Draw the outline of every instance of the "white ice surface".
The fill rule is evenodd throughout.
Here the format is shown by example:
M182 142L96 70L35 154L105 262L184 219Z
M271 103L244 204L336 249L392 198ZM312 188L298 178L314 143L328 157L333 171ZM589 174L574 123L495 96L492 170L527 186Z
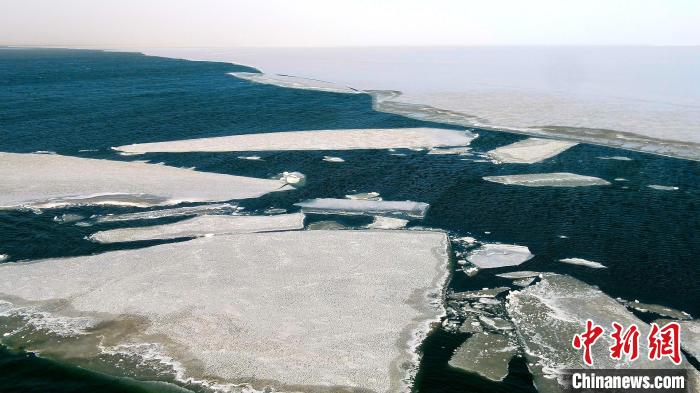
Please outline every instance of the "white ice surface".
M92 159L55 155L0 153L0 207L19 207L23 206L46 207L76 204L111 204L141 206L166 205L187 201L219 201L260 197L271 192L283 190L285 184L281 181L202 172L153 164Z
M294 204L301 207L303 212L319 214L338 214L361 215L383 215L410 218L423 218L428 210L429 205L422 202L406 201L397 201L350 199L317 198Z
M506 175L502 176L489 176L483 177L484 180L505 185L516 185L532 187L572 187L602 185L609 185L610 183L605 180L591 176L587 176L570 173L542 173L540 174Z
M214 216L205 215L170 224L141 227L121 228L98 232L90 236L90 240L101 243L109 243L148 240L181 238L186 237L197 237L213 235L281 231L303 229L304 215L296 212L296 214L284 214L268 216L245 216L241 215L233 216L222 215Z
M516 266L521 264L530 259L534 256L526 246L492 243L482 245L481 247L469 253L467 260L482 269L505 267L506 266Z
M587 259L577 258L563 258L565 259L560 259L560 262L568 264L584 266L597 269L602 269L606 268L606 266L598 262L586 260Z
M330 92L337 93L357 94L362 92L351 88L329 82L308 78L299 77L288 75L243 72L233 72L229 74L235 77L258 83L278 86L281 87Z
M282 391L328 391L340 386L382 392L405 391L403 380L417 363L415 348L430 322L436 321L444 311L434 300L440 297L448 266L447 236L440 232L396 231L291 231L217 236L135 250L115 251L96 255L0 265L0 297L9 296L38 305L60 299L67 301L62 309L110 320L132 316L147 319L147 325L130 333L129 343L156 343L162 345L167 355L181 363L186 377L215 379L220 382L250 383L259 389L269 384Z
M118 151L136 154L154 152L197 152L248 151L284 151L329 150L383 149L394 148L431 148L443 146L467 146L476 136L468 131L463 131L433 128L396 128L394 129L350 129L328 130L293 131L237 135L218 137L148 143L126 145L113 148Z
M530 164L542 161L555 156L576 145L576 142L538 138L529 138L508 145L499 147L488 152L489 156L500 162L507 163L517 163Z
M455 352L449 361L450 366L473 372L494 381L500 381L508 375L508 364L511 359L517 352L517 347L511 342L507 336L499 334L494 334L476 333L467 339Z

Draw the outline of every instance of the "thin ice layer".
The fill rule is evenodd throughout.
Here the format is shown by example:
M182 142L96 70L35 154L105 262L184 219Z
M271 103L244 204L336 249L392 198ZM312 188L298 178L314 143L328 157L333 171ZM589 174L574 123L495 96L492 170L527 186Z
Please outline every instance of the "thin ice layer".
M402 218L416 218L423 219L429 207L428 203L409 201L384 201L343 199L323 198L316 198L297 203L294 205L301 207L303 212L317 214L337 214L360 215L384 215Z
M399 128L397 129L353 129L296 131L250 134L161 142L125 145L113 148L119 151L132 154L138 154L156 152L211 152L234 151L285 151L330 150L382 149L397 148L432 148L444 146L466 146L477 136L467 131L463 131L433 128Z
M512 358L517 354L517 347L507 336L499 334L494 334L476 333L467 339L455 352L449 362L450 366L473 372L494 381L501 381L508 375L508 364Z
M364 93L361 91L333 83L315 79L299 77L289 75L245 72L231 72L229 75L257 83L273 85L286 88L291 88L339 93L355 94Z
M574 335L584 332L587 318L609 331L614 321L626 327L636 324L644 338L649 331L649 326L635 316L621 304L598 289L585 283L568 276L550 273L544 273L541 281L520 291L511 292L508 298L507 309L524 346L530 363L535 363L531 368L539 392L546 393L564 391L556 380L561 377L560 370L569 369L588 368L583 361L582 352L572 348L571 343ZM609 334L603 334L591 348L594 369L663 368L690 367L684 358L680 366L675 366L667 358L653 362L648 360L646 354L648 349L645 340L640 339L639 358L634 361L611 359L609 347L613 345L613 341Z
M193 206L165 209L142 211L132 213L118 214L108 214L95 217L95 221L99 223L104 222L114 222L138 220L146 220L157 219L167 217L182 217L209 214L229 214L235 212L238 208L236 204L224 203L226 204L213 204Z
M0 265L0 294L41 304L65 298L65 307L83 315L118 316L130 315L147 319L145 330L133 332L132 342L157 342L163 346L167 355L182 363L187 377L217 379L221 381L250 383L258 389L270 384L282 391L291 391L288 385L305 386L304 391L325 391L347 387L382 392L404 391L402 381L417 362L415 347L419 342L417 331L426 332L430 323L439 319L443 308L434 302L440 296L448 265L447 236L440 232L400 231L291 231L218 236L134 250L115 251L96 255Z
M57 155L0 153L0 207L19 207L24 206L47 207L80 204L111 204L143 206L165 205L186 201L220 201L236 199L254 198L283 189L285 184L281 181L210 173L153 164L81 158Z
M102 243L108 243L190 237L198 237L210 235L296 230L303 229L304 215L299 213L268 216L201 216L170 224L129 228L122 228L98 232L90 236L90 240Z
M576 142L550 139L536 138L530 138L507 145L499 147L488 152L489 155L496 160L505 163L519 163L530 164L542 161L555 156L576 145Z
M608 181L592 176L587 176L563 172L565 173L552 173L530 174L515 175L493 176L487 176L482 178L487 181L507 185L516 185L532 187L575 187L601 185L610 185Z
M534 256L526 246L503 244L484 244L480 248L473 251L467 256L467 260L482 269L506 267L507 266L516 266L521 264L530 259Z

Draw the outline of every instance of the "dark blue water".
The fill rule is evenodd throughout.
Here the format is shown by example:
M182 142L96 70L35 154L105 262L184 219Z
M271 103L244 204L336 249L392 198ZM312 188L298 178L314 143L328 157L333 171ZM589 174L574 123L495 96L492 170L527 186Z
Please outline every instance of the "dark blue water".
M239 160L236 153L148 154L137 158L178 166L197 166L198 170L267 178L283 171L299 171L307 175L306 187L240 202L251 213L271 207L295 210L292 204L311 197L343 197L346 193L376 191L389 200L417 200L432 205L425 220L413 224L445 229L454 235L471 235L481 240L526 245L537 256L517 269L563 272L598 286L609 295L666 305L700 316L700 266L700 200L700 163L588 145L579 145L554 158L534 165L500 165L414 151L399 151L406 156L395 156L386 151L261 152L262 161ZM373 111L370 97L278 88L239 80L225 73L252 69L229 64L166 59L135 54L69 50L4 50L0 50L0 151L27 152L46 150L69 155L125 160L134 159L117 155L108 148L121 144L272 131L346 128L444 126ZM97 253L113 249L154 244L98 245L83 238L101 229L146 223L112 223L84 227L54 222L53 217L65 213L89 215L138 211L134 208L80 207L48 210L40 214L28 211L0 211L0 253L10 254L10 261ZM21 353L0 350L0 391L110 391L157 391L162 388L106 376ZM523 360L513 359L509 377L502 383L494 383L447 366L449 355L466 337L437 330L423 345L424 356L415 389L424 392L508 392L533 391ZM535 188L507 186L482 181L484 175L566 171L608 179L623 178L629 180L602 187L561 188ZM456 289L470 289L510 283L492 274L514 269L483 271L473 278L455 272L450 285ZM478 152L524 138L512 134L472 130L480 135L471 146ZM592 269L555 262L564 257L583 258L604 263L609 269ZM650 184L679 186L678 191L659 191L646 187ZM343 156L345 164L322 162L323 155ZM633 161L600 160L597 156L629 156ZM176 220L171 218L147 223L154 224Z

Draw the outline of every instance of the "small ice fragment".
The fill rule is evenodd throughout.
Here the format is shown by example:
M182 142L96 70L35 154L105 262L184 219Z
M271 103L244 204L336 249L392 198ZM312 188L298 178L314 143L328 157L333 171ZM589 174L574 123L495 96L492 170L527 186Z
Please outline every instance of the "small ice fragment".
M408 220L397 218L388 217L380 216L376 216L373 222L367 225L367 229L399 229L404 228L408 224Z
M535 277L539 276L541 274L540 272L530 271L516 271L518 272L513 272L497 274L496 276L499 277L509 279L519 279Z
M627 179L623 178L615 178L614 181L623 182L629 181Z
M79 221L85 218L83 216L76 214L65 213L60 216L55 216L53 219L54 222L63 223L70 223Z
M5 260L9 259L9 255L7 254L0 254L0 262L7 261Z
M360 215L384 215L407 219L423 219L429 207L426 203L410 201L382 201L317 198L294 204L301 207L303 212L315 214L337 214Z
M256 161L261 160L263 159L259 156L254 155L252 156L239 156L236 158L243 160L251 160Z
M351 194L344 196L348 199L355 200L364 200L381 201L382 199L379 193L377 192L366 192L368 193L363 193Z
M508 185L515 185L531 187L576 187L602 185L609 185L610 183L605 180L595 177L563 172L564 173L551 173L529 174L516 175L490 176L482 177L486 181Z
M676 186L655 185L648 185L648 187L656 190L671 191L677 190L680 188Z
M290 185L297 187L303 186L306 181L306 176L299 172L289 172L285 171L275 177L275 178L283 181Z
M602 269L607 267L598 262L586 260L587 259L577 258L563 258L565 259L560 259L560 262L575 265L586 266L591 268Z
M324 156L323 161L337 163L341 163L346 161L343 158L330 156Z
M466 300L484 298L493 298L497 296L510 290L510 288L506 287L498 287L496 288L486 288L481 290L469 291L457 292L449 294L447 298L451 300Z
M474 238L469 236L463 236L465 237L455 238L454 237L453 241L461 243L469 244L473 244L477 242L478 241Z
M628 157L622 156L601 156L596 158L599 158L597 159L608 160L627 161L632 161L632 159Z
M467 258L470 262L483 269L494 268L519 265L530 259L534 256L527 247L518 245L498 244L494 243L492 244L485 244L480 248L473 251L469 254Z

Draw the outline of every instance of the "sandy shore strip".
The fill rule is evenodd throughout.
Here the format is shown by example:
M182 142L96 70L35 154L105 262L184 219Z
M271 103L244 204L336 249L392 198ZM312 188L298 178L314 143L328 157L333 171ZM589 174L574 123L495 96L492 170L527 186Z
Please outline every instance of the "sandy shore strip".
M134 250L116 251L95 255L0 265L0 298L48 306L58 299L65 302L55 313L72 311L85 317L92 316L107 320L129 316L148 320L142 328L132 328L128 335L107 333L110 325L103 325L100 334L118 340L109 345L154 343L162 346L166 355L180 363L185 377L215 379L219 382L248 383L259 390L268 385L279 391L333 391L354 389L378 392L406 391L405 380L417 364L416 346L424 335L429 323L437 322L444 311L435 300L441 296L449 260L447 235L441 232L399 231L320 231L277 232L216 236ZM78 358L82 355L71 346L69 357Z
M576 145L576 142L538 138L529 138L508 145L499 147L488 152L487 154L494 159L503 163L517 163L530 164L539 162L557 155Z
M257 83L277 86L286 88L290 88L338 93L355 94L360 94L365 92L348 87L329 82L319 80L288 75L260 73L240 72L232 72L228 74L237 78L246 80Z
M431 148L447 146L466 146L477 136L467 131L463 131L433 128L400 128L398 129L353 129L297 131L251 134L161 142L125 145L113 148L117 151L134 154L158 152L212 152L235 151L284 151L329 150L383 149L396 148Z
M0 153L0 207L10 208L27 206L36 207L49 207L84 204L105 204L139 206L165 205L186 202L224 201L236 199L256 198L271 192L285 190L285 183L281 181L210 173L153 164L81 158L57 155Z
M409 201L397 201L350 199L316 198L297 203L294 205L301 207L303 212L311 214L335 214L358 215L377 215L390 216L395 218L414 219L423 219L429 207L428 203Z
M89 237L90 240L101 243L107 243L192 237L198 237L214 235L263 232L297 230L304 228L304 214L297 213L268 216L227 216L223 215L215 216L205 215L170 224L143 227L123 228L97 232Z
M572 350L571 343L574 336L585 331L586 320L589 319L609 330L613 321L627 327L636 324L639 328L643 338L649 331L650 327L629 311L621 304L598 289L571 277L552 273L544 273L541 281L520 291L512 292L508 295L507 310L516 327L516 331L524 345L538 391L543 393L560 392L564 390L557 380L562 380L561 370L587 368L583 362L581 351ZM640 338L640 357L633 362L625 358L619 360L611 359L609 348L614 342L608 333L600 337L599 342L592 347L593 364L596 369L621 369L670 368L685 367L689 369L690 379L697 379L697 373L684 357L679 367L666 358L652 362L645 356L647 352L646 341Z
M493 176L487 176L482 179L491 182L507 185L515 185L531 187L576 187L602 185L610 185L608 181L595 177L563 172L564 173L552 173L530 174L515 175Z

